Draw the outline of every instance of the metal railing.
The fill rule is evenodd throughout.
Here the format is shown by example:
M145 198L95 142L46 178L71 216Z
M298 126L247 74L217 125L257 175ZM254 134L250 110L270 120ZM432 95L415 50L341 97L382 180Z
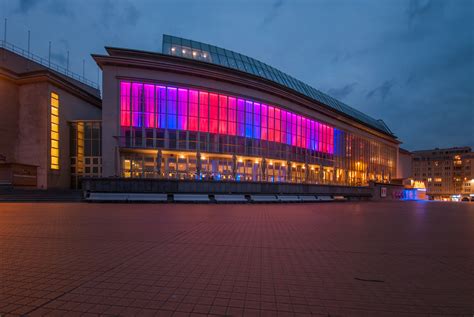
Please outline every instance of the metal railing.
M41 57L21 48L3 40L0 40L0 47L17 54L39 64L59 73L66 76L78 81L91 87L96 89L100 89L99 84L88 79L61 66Z

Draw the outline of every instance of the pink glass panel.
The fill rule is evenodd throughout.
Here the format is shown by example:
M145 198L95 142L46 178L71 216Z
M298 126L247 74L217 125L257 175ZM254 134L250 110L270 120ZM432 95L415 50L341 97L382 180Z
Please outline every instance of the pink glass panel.
M143 126L142 125L142 115L141 102L142 98L143 84L139 83L132 83L132 126L139 127Z
M121 115L120 113L121 119L121 126L130 126L130 118L131 114L130 103L130 93L131 83L129 82L121 82L120 90L121 98L120 103Z
M185 89L182 88L178 89L178 129L183 130L187 130L188 128L187 122L188 116L188 89Z
M145 110L144 114L145 118L145 127L150 128L154 128L155 126L155 86L150 84L145 84L144 87L144 95L145 93L144 100L144 106Z
M199 131L206 132L208 131L209 119L208 120L209 112L209 94L206 92L200 91L199 94Z
M189 90L189 113L188 124L189 130L194 131L198 131L198 118L199 114L198 99L198 91L194 90Z
M268 106L264 104L262 104L261 107L261 139L263 140L267 140L268 138Z
M227 134L228 132L227 126L228 122L228 113L227 96L221 95L219 95L219 133L222 134Z
M228 134L231 135L236 135L236 122L237 118L236 107L236 98L232 97L228 97Z
M216 94L210 93L209 96L209 119L210 117L209 126L209 132L212 133L218 133L218 95Z

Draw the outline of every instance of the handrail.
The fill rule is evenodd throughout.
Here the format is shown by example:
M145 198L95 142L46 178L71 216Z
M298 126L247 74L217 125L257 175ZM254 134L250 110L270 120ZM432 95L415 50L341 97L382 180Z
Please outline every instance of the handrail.
M65 68L57 64L53 63L49 60L43 58L30 52L3 40L0 40L0 47L17 54L28 59L48 68L71 78L89 86L96 89L100 89L98 84L76 73L72 72Z

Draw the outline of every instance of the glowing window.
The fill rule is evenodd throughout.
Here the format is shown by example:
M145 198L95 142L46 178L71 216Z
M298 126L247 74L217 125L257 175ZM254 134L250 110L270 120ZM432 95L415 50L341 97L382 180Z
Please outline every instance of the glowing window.
M59 96L55 93L51 93L50 103L51 107L50 124L50 137L51 141L50 146L50 151L51 169L55 170L59 170Z

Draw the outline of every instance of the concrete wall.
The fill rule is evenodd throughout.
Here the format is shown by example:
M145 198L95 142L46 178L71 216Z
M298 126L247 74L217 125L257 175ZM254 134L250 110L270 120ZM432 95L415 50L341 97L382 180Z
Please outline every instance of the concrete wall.
M48 120L47 133L47 154L48 188L68 188L70 184L70 128L68 122L74 120L101 120L101 109L57 86L50 84L47 91L48 94L47 105L46 109L48 109L47 116ZM49 132L49 115L50 117L49 97L51 92L55 92L59 95L60 131L60 156L59 160L60 164L60 170L58 171L51 170L49 167L50 163L49 150L50 137Z
M19 91L18 86L11 81L4 78L0 78L0 157L4 158L6 162L15 162L15 145L17 140L18 128L18 118L19 114L18 107L18 97Z
M48 138L49 119L48 115L49 111L48 82L34 82L19 86L19 121L18 138L15 149L16 157L16 161L20 163L34 165L38 166L37 173L37 187L45 189L49 186L47 178L48 170L47 166L48 160L49 139Z
M404 151L399 151L398 155L397 168L397 178L402 179L408 178L412 177L412 157L411 153Z
M393 200L398 200L402 199L403 195L404 186L400 185L380 183L370 182L369 186L371 190L372 194L372 200L380 201Z
M282 183L256 182L237 182L215 181L175 180L145 179L107 178L94 178L92 179L83 179L82 184L83 191L100 192L145 193L197 193L246 194L308 194L341 195L355 197L371 197L372 193L372 189L368 187L360 187L325 185L300 184Z

